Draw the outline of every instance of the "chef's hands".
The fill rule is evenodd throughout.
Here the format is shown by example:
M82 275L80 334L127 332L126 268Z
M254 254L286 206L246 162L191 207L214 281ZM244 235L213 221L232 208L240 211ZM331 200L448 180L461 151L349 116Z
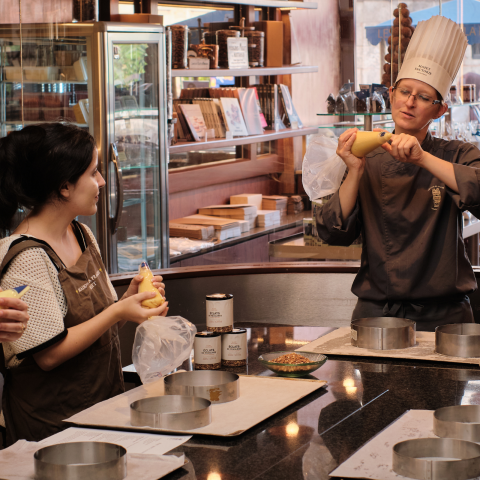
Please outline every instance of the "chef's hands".
M385 150L397 160L404 163L412 163L421 166L425 153L416 137L403 133L398 135L394 134L391 138L390 144L386 143L381 147Z
M361 176L363 173L365 165L365 157L361 158L356 157L351 153L351 149L354 142L356 138L357 128L347 130L340 135L336 152L339 157L344 161L350 173L351 172L356 172Z
M139 285L143 279L143 275L137 274L132 280L127 290L123 296L122 295L121 301L129 297L138 293L138 289ZM152 279L152 283L155 288L157 288L161 295L165 298L165 284L161 282L163 281L163 277L159 276L154 276Z
M116 303L109 308L114 309L114 315L118 322L131 321L140 324L152 317L159 316L166 316L169 309L168 302L165 302L160 306L156 308L144 308L141 304L141 302L155 297L156 293L154 292L144 292L122 297L122 301Z
M19 299L11 298L0 298L0 342L11 342L19 339L22 335L26 328L29 317L27 311L28 307L26 303Z

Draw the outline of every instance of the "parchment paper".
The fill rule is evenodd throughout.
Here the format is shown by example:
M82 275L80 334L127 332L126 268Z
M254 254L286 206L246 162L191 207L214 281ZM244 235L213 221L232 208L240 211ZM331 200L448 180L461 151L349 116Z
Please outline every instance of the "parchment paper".
M392 450L394 445L402 441L420 438L438 438L433 432L433 410L410 410L399 418L366 444L341 465L329 474L333 477L343 477L364 479L387 480L392 480L405 479L406 477L396 474L392 469ZM479 477L473 480L480 480Z
M319 381L273 377L248 376L239 376L240 388L240 396L236 401L220 404L212 404L212 422L207 426L192 430L175 430L175 433L185 433L224 436L234 436L239 435L250 428L325 385L327 381ZM130 404L139 399L155 396L164 395L164 381L162 377L157 381L136 388L98 404L65 420L70 423L100 427L107 427L125 430L170 431L148 427L132 427L130 423Z
M442 355L435 352L435 332L416 332L416 345L407 349L385 350L375 350L355 347L351 345L351 331L350 327L342 327L312 342L297 349L299 351L325 354L351 356L360 356L407 359L443 362L470 364L480 365L480 358L464 358Z
M34 480L34 452L44 446L34 442L28 442L24 440L20 440L8 448L0 451L0 477L10 480ZM132 454L127 454L127 475L124 480L156 480L163 477L184 465L185 461L184 454L179 457L171 455L156 456L152 455Z

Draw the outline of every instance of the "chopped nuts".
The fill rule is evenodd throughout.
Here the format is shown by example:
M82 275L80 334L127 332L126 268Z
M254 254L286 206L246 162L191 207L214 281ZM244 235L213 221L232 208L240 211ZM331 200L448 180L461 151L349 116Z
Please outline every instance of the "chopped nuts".
M275 363L292 364L313 363L311 360L304 356L296 353L288 353L290 354L286 354L282 355L271 361Z

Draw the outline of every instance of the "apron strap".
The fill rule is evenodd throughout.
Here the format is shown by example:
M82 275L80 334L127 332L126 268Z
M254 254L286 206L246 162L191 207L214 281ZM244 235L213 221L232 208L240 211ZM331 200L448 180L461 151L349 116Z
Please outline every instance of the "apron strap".
M5 256L0 266L0 279L8 268L9 264L14 258L17 255L22 251L31 248L42 248L47 254L56 267L57 271L59 271L64 268L61 260L52 248L45 242L37 240L30 239L27 237L22 237L13 243Z

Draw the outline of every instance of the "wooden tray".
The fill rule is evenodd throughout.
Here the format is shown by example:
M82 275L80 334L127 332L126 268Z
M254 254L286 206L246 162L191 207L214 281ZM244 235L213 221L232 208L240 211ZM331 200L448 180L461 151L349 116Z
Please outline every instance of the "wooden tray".
M246 376L240 376L240 396L237 400L222 404L212 404L212 423L207 426L192 430L166 430L147 427L133 427L130 423L130 404L138 399L160 395L164 395L164 383L163 378L155 382L141 386L93 406L65 420L67 422L79 425L114 428L124 430L138 430L195 434L221 436L237 436L264 420L304 397L324 386L328 382L321 380L264 376Z

